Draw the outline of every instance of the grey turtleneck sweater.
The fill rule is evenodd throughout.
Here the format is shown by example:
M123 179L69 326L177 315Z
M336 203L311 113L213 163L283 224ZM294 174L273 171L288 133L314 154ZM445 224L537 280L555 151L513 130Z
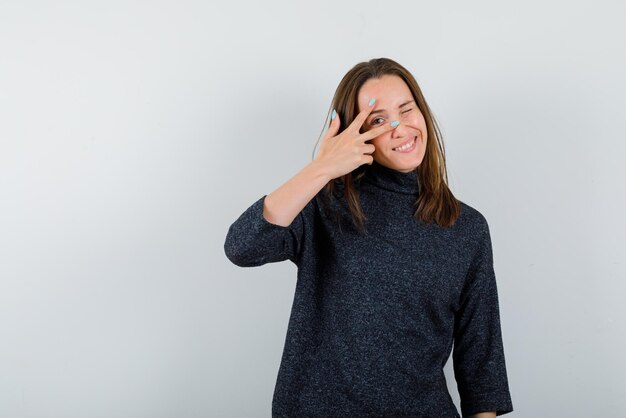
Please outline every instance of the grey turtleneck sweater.
M231 262L244 268L290 259L298 268L297 283L280 367L278 373L272 405L272 417L389 417L458 418L459 414L448 392L443 369L451 353L463 417L480 412L496 411L498 416L513 411L507 377L489 228L486 219L479 211L462 202L460 216L452 228L444 228L416 220L412 217L418 193L416 172L402 173L375 162L365 168L365 175L357 184L361 206L366 217L367 234L360 234L353 225L345 200L338 194L327 201L322 200L322 190L313 198L288 227L272 224L263 217L263 196L242 213L229 228L224 245L225 254Z

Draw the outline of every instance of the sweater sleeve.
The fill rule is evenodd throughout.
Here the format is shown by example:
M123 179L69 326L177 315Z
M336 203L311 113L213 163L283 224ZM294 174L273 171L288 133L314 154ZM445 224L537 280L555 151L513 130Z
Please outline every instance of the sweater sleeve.
M264 195L247 208L229 228L225 239L224 250L227 257L234 264L241 267L250 267L259 266L270 263L283 261L289 259L296 264L302 248L304 233L304 212L309 213L312 202L308 203L306 207L299 213L289 226L283 226L271 223L263 217L263 209L264 201L267 195Z
M470 267L461 296L459 308L455 315L453 361L455 379L460 397L463 417L482 412L496 411L497 416L514 411L509 390L502 339L497 288L493 264L493 258L490 234L486 219L481 214L480 235L480 244Z

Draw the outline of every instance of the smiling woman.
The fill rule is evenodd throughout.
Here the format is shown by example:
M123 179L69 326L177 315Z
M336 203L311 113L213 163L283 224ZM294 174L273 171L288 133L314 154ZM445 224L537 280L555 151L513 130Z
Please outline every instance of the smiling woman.
M438 128L412 74L395 62L384 57L357 64L342 79L333 97L333 115L316 159L271 194L259 197L229 228L224 246L227 258L238 266L251 267L290 259L298 268L297 284L272 405L272 417L406 416L460 418L448 391L443 370L451 351L463 416L489 417L513 411L507 378L489 226L481 212L455 198L448 187L442 141Z
M394 125L394 130L375 135L365 142L375 146L371 156L379 164L402 173L414 172L421 193L416 203L415 218L427 223L433 222L442 227L449 227L454 224L460 213L459 201L454 196L448 186L445 152L441 132L416 80L408 70L393 60L381 58L357 64L344 76L336 90L332 105L342 125L336 129L339 134L348 128L359 114L368 108L371 98L376 102L358 131L362 133L370 132L383 125ZM339 180L346 200L349 204L352 220L359 229L363 229L365 220L357 194L357 184L368 167L361 166L342 176ZM338 182L329 182L324 189L325 194L333 194Z

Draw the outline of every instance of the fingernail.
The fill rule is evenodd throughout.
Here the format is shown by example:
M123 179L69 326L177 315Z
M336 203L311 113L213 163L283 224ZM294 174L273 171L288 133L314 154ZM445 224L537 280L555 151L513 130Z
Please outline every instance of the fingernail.
M374 98L372 98L369 102L369 106L371 106L375 103L376 99Z
M335 119L337 114L334 108L331 115L331 120L334 120Z
M389 124L393 127L394 127L398 126L400 122L397 120L390 123L392 124Z

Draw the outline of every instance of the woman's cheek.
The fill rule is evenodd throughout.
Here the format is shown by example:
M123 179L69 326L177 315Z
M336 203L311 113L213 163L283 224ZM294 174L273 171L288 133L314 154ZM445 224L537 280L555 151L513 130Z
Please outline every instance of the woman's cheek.
M424 121L424 120L421 114L417 115L413 115L410 122L413 126L417 126L421 125L422 121Z

